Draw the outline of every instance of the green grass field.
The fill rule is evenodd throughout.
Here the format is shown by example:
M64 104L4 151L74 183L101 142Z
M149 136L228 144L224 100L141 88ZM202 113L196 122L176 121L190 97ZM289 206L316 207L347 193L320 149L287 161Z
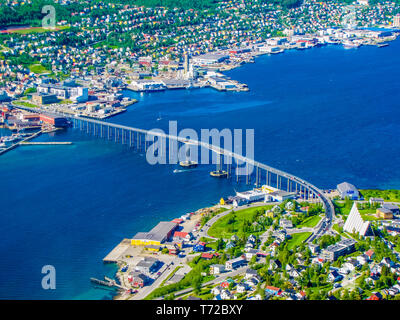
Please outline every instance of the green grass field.
M371 189L365 189L363 190L359 190L362 195L364 196L365 200L369 200L369 198L374 197L382 198L386 201L393 202L400 202L400 190L391 189L387 190Z
M314 215L316 216L312 216L304 220L301 224L297 226L297 228L308 227L315 227L321 219L322 218L318 215Z
M220 238L226 238L230 237L235 234L240 230L241 230L244 222L247 221L253 222L252 219L253 216L257 210L266 210L272 208L271 204L268 206L264 206L252 208L245 209L235 212L236 218L236 222L229 225L229 220L233 217L233 212L223 217L214 223L208 231L208 234L213 237Z
M376 210L374 209L359 209L359 211L363 219L368 221L381 220L381 218L378 218L376 215Z
M39 64L34 64L29 66L30 71L36 74L51 73L51 71L47 70L43 65Z
M28 102L20 101L16 101L16 105L20 105L30 108L38 108L38 106Z
M288 240L288 244L287 248L290 250L297 246L298 246L308 238L312 233L310 232L305 232L303 233L299 233L293 234L291 239Z

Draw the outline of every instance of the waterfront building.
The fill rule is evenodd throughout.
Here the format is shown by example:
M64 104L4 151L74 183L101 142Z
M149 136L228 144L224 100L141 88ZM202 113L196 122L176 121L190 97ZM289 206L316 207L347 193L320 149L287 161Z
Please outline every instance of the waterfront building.
M50 114L40 114L40 118L38 119L44 123L50 124L51 125L55 127L64 127L68 126L68 122L66 118Z
M165 90L166 87L164 85L162 81L156 81L149 79L141 79L137 80L133 80L131 83L132 87L136 89L138 91L149 91L147 92L156 91L160 91Z
M337 185L337 190L341 198L341 199L345 199L347 197L352 200L358 200L359 198L359 192L355 186L347 182L343 182L343 183Z
M193 63L200 65L210 65L222 62L223 61L229 59L229 55L220 54L214 53L209 53L201 55L200 55L193 58Z
M260 201L264 201L265 197L266 196L264 192L255 190L250 190L248 191L240 192L236 192L236 196L237 196L246 200L249 202Z
M265 200L265 202L273 201L282 202L286 200L293 199L295 199L296 195L296 193L294 192L288 192L279 190L270 193L266 195Z
M394 16L393 19L393 26L396 27L400 27L400 14L398 14Z
M149 280L147 276L145 274L138 272L131 272L128 277L128 281L131 282L133 287L143 287L147 284Z
M357 206L357 202L354 202L351 210L349 216L348 216L344 225L343 230L350 233L359 233L359 235L363 236L367 235L371 232L370 225L369 221L364 221L362 218Z
M159 263L160 262L156 259L151 257L147 257L142 260L136 265L135 270L145 274L149 274L154 272L158 269Z
M164 242L171 238L172 235L178 225L177 223L163 221L159 223L149 232L138 232L131 240L131 244L135 246L148 245L159 245Z

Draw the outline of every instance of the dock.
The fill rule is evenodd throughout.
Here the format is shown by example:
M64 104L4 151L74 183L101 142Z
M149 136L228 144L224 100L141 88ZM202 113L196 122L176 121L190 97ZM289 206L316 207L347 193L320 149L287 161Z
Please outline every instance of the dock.
M96 284L105 286L110 287L115 287L119 289L125 290L129 290L129 289L122 286L116 283L116 281L109 278L105 276L104 275L104 280L100 280L95 278L90 278L90 280L91 282Z
M0 151L0 155L1 155L15 148L23 143L27 142L32 139L42 134L42 130L39 131L33 134L21 141L14 144L7 148Z
M104 264L105 263L117 263L119 259L130 246L132 240L125 238L103 259Z

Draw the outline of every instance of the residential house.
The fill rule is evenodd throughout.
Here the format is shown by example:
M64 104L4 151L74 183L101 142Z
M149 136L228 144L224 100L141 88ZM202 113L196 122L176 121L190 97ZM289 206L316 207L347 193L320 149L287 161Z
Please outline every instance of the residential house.
M196 252L201 252L205 251L206 243L204 242L200 242L196 243L193 247L193 251Z
M368 256L369 260L373 260L373 259L375 256L375 254L373 250L370 249L364 253Z
M219 264L214 264L210 266L210 273L214 275L222 273L225 271L225 265Z
M229 300L233 298L233 296L229 290L223 290L220 295L222 296L220 297L224 300Z
M282 267L281 263L278 259L274 259L270 261L269 268L271 270L280 269Z
M226 261L225 266L226 269L229 270L233 270L245 264L246 260L245 261L244 256L239 256L239 257Z
M389 267L389 268L394 266L394 262L388 257L386 257L381 260L381 264L385 265L385 266Z
M328 281L332 282L336 282L342 280L343 278L343 276L339 274L336 270L331 271L328 275Z
M253 277L258 277L258 274L256 270L249 268L247 268L245 272L245 277L244 277L245 279L249 279Z
M193 238L192 237L191 233L179 231L175 231L173 235L173 240L175 241L184 240L189 241Z
M248 289L248 287L246 283L240 283L238 284L236 289L238 293L245 293Z
M281 289L276 287L270 286L266 286L265 289L266 294L271 295L280 295L282 293Z
M256 249L251 249L246 252L245 253L246 260L249 261L255 256L257 256L258 250Z

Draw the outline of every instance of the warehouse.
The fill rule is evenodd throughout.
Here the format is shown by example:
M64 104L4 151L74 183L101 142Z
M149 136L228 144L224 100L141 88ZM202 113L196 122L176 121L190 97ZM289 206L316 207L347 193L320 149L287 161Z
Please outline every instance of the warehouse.
M177 223L164 221L159 223L149 232L139 232L132 238L131 243L133 245L159 245L164 242L171 238L172 235L178 225Z

